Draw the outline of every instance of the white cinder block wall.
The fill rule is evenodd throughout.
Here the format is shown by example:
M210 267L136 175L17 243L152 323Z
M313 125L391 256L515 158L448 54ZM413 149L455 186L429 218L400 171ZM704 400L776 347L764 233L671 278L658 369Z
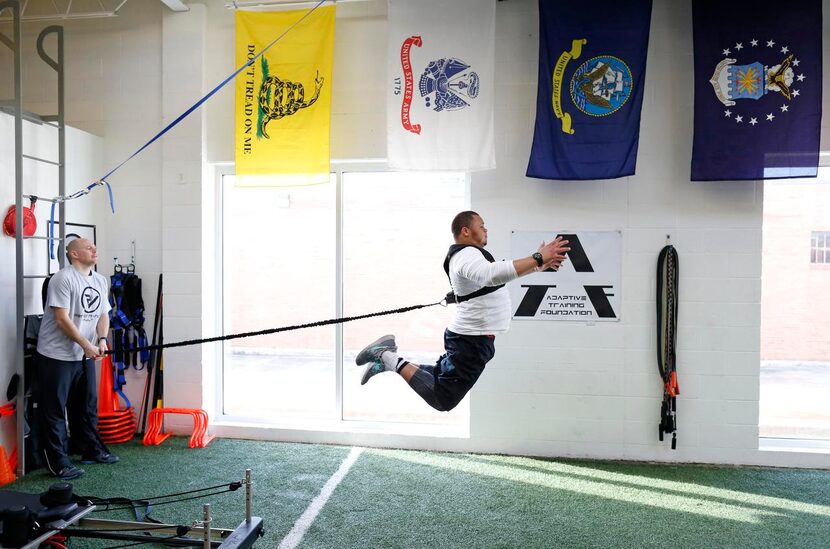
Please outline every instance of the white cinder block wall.
M497 69L500 75L496 127L500 142L497 171L473 175L472 205L488 219L493 251L497 257L508 255L510 230L617 229L623 230L623 309L620 323L514 322L511 332L497 343L497 356L478 386L471 402L472 442L475 449L536 454L693 461L752 462L761 459L758 454L758 410L762 184L752 182L690 183L693 97L691 6L686 3L654 2L637 175L617 180L594 182L552 182L524 178L535 113L538 35L536 2L511 2L497 4ZM657 255L668 237L679 250L681 267L678 371L682 393L679 405L679 445L676 451L656 439L662 389L656 367L655 334L655 268Z
M16 372L16 288L15 239L0 233L0 396L5 403L5 392L12 375ZM92 180L101 171L103 143L101 138L74 128L67 128L66 170L67 180ZM4 218L9 206L15 204L14 117L0 112L0 213ZM23 154L58 161L57 128L23 121ZM55 166L23 159L23 193L47 197L58 195L58 171ZM30 239L23 242L24 275L44 275L48 269L46 240ZM100 216L96 205L90 201L75 201L66 204L67 219L77 223L94 224ZM24 279L24 314L38 314L42 313L41 290L43 279ZM7 418L0 425L0 441L9 456L16 441L14 418ZM50 215L50 203L38 202L35 207L37 226L36 236L45 236ZM104 236L99 226L99 241ZM28 207L30 202L26 199L23 204Z
M164 276L164 328L166 341L178 341L202 337L201 279L202 241L201 199L203 144L203 111L197 111L165 135L162 144L162 261ZM205 10L203 5L192 5L189 12L181 17L166 12L162 20L163 35L162 66L164 126L173 121L203 95L203 77L205 34ZM202 380L202 345L170 349L164 353L165 369L164 373L165 405L188 408L212 408L203 403ZM192 428L192 419L173 416L170 424ZM207 253L214 253L212 241ZM203 183L209 186L213 182L208 180Z
M65 64L65 116L67 125L84 131L70 129L67 134L67 192L74 192L103 176L162 128L161 101L162 4L157 1L126 4L121 16L107 19L66 21L60 23L64 28ZM137 272L143 277L148 333L152 325L158 276L161 271L161 197L162 149L156 144L123 166L111 178L115 194L116 216L110 213L106 190L99 188L86 197L67 203L67 220L98 225L99 273L111 274L115 256L124 266L130 262L131 241L135 240ZM42 29L55 22L23 23L23 78L24 110L42 114L56 114L57 96L55 72L40 60L35 49L36 38ZM9 116L0 136L3 151L10 151L0 162L4 174L2 186L3 205L14 203L13 118ZM9 290L3 285L0 295L10 306L9 314L14 315L14 242L1 236L3 250L8 240L11 251L10 262L1 261L3 276L10 275ZM0 98L12 98L12 56L4 45L0 51ZM127 371L126 395L138 406L144 376ZM57 155L56 145L51 144L49 131L35 134L45 155ZM58 185L56 181L37 190L50 197ZM37 212L48 219L48 204L39 204ZM54 37L46 40L46 50L54 55ZM24 160L24 177L31 173L32 163ZM33 141L24 139L24 150L28 152ZM0 328L0 333L13 338L15 333ZM85 166L83 170L72 170L74 162ZM3 352L13 347L3 344ZM91 138L95 146L85 144ZM56 174L48 172L49 181Z
M563 229L622 230L624 251L622 322L598 324L515 322L510 333L499 338L496 357L472 393L470 439L437 439L223 427L221 433L265 438L544 455L701 462L828 466L827 456L758 451L759 350L762 183L749 182L690 183L689 176L692 130L692 37L690 3L654 1L637 175L613 181L559 182L526 179L524 174L532 136L536 100L538 24L536 0L508 0L496 4L497 170L472 175L472 205L487 221L493 255L508 257L510 230L557 231ZM84 77L68 92L69 119L105 137L104 165L113 166L233 70L233 14L219 2L192 2L190 12L173 14L155 2L126 4L117 20L67 23L67 58ZM113 179L122 207L115 218L105 217L108 250L102 255L124 255L132 238L137 240L150 322L158 272L165 272L165 337L169 341L198 337L200 322L211 325L212 308L202 306L203 281L211 278L201 267L211 258L208 200L215 181L201 163L233 161L233 90L229 87L212 98L206 107L126 166ZM386 2L375 1L338 4L331 152L337 158L385 157L384 112ZM680 253L679 446L675 452L656 440L661 389L655 359L654 285L656 257L668 234ZM213 364L203 349L167 353L166 404L174 406L204 406L213 413Z

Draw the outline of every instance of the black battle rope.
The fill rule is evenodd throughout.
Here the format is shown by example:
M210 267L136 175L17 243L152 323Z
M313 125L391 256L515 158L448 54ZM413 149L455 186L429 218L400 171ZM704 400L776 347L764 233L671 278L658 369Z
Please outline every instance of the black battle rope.
M184 498L180 498L171 500L152 503L152 506L158 507L159 506L193 500L203 498L209 496L222 494L231 490L218 490L218 491L201 494ZM96 509L92 512L101 512L127 510L135 510L135 505L128 505L126 501L122 507L118 507L117 505L122 504L115 498L111 498L111 502L104 502L107 508L101 509ZM136 500L130 502L132 503L143 504L144 502ZM149 514L149 506L147 514ZM91 501L95 504L94 500Z
M133 498L119 497L101 498L94 496L76 496L75 500L87 505L95 505L96 509L92 512L106 512L126 510L132 511L135 515L137 520L142 522L147 521L155 523L160 522L149 516L153 507L172 503L176 503L237 490L242 486L243 482L235 481L235 482L218 485L182 492L146 498ZM185 498L169 499L191 494L197 495Z
M127 529L123 528L111 529L104 528L79 530L68 528L61 530L69 536L76 535L83 535L87 537L106 537L105 534L111 532L122 532L139 531L147 533L151 531L169 528L169 525L162 524L157 520L149 516L152 504L157 506L192 500L238 490L244 484L239 481L227 483L186 491L145 498L130 499L124 497L100 498L93 496L76 496L76 500L103 508L95 509L94 512L103 512L125 510L133 511L139 521L148 521L148 525ZM153 543L159 543L167 545L188 533L192 528L184 525L177 525L177 534L167 537L113 546L106 549L113 549L121 547L129 547ZM138 512L137 505L146 506L146 512L142 517ZM191 497L177 497L188 495ZM169 501L156 501L164 499Z
M132 543L128 543L119 545L108 546L103 549L120 549L129 547L133 547L150 544L150 543L167 545L181 536L175 534L168 537L159 538L155 540L149 541L141 541Z
M678 293L679 261L677 252L673 246L667 245L661 251L658 258L657 273L657 349L658 369L664 385L660 416L659 440L664 441L664 434L672 434L671 448L676 450L676 395L680 394L676 371L676 337L678 306Z
M317 327L386 315L403 313L423 308L444 304L445 299L438 302L427 304L416 305L361 315L337 318L290 326L213 337L200 339L195 339L176 342L144 346L132 349L137 352L148 350L156 350L229 340L270 334L308 328ZM114 350L107 350L104 354L114 354Z
M183 543L180 539L192 529L186 526L178 526L177 533L167 537L160 537L150 540L125 543L125 544L107 546L103 549L117 549L152 544L160 544L166 546L181 546L194 547L193 540L189 539ZM120 530L103 530L81 529L64 528L60 531L66 533L69 538L72 535L102 539L110 539L105 535L111 532L118 533ZM123 530L127 532L134 530L128 529ZM181 534L178 533L180 531L184 532Z
M244 484L238 480L233 482L216 485L182 492L144 498L137 498L131 499L122 497L106 498L100 498L93 496L78 496L78 499L103 508L94 510L100 512L129 509L133 509L135 504L146 506L148 508L147 515L151 505L162 505L195 499L209 495L215 495L238 490ZM180 496L191 495L198 494L187 498L171 499ZM157 501L159 500L170 500L168 501Z

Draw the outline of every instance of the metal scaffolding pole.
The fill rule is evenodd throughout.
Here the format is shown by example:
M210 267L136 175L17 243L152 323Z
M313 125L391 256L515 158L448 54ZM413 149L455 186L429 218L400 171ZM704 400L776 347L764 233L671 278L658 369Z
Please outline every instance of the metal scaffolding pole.
M24 316L23 240L22 167L22 96L20 4L17 0L0 1L0 13L10 9L12 13L12 39L0 33L0 41L13 51L13 81L14 97L12 103L14 111L15 189L15 202L16 210L15 221L17 229L15 239L16 291L16 310L17 320L15 358L14 362L18 376L18 384L16 410L18 441L18 461L17 474L22 476L24 469L24 455L22 443L24 428L24 386L23 382L24 366L24 352L23 348L24 334L23 320Z
M64 64L63 27L51 26L42 30L37 40L37 49L41 59L57 72L58 114L40 118L53 121L58 130L58 162L51 161L23 154L23 135L22 128L23 116L21 17L19 0L0 0L0 15L7 10L11 11L12 38L0 33L0 41L13 52L13 82L14 96L13 101L3 103L11 106L14 113L15 193L15 213L16 321L15 371L18 379L16 398L17 453L17 476L25 475L25 414L26 410L24 341L25 317L25 292L24 281L28 278L44 278L40 276L29 276L25 274L24 246L23 200L25 196L23 186L23 158L58 165L58 197L65 196L65 151L64 86ZM48 34L57 34L57 59L52 58L45 51L43 43ZM65 203L59 199L59 242L65 241ZM59 253L59 263L63 267L65 257Z
M58 146L59 150L58 163L59 184L58 197L64 197L66 193L65 144L64 89L64 38L62 26L53 25L43 29L37 38L37 51L42 60L57 72L58 106L58 112L56 117L48 116L43 119L56 120L58 131ZM57 61L49 56L44 49L43 43L46 37L53 32L57 36ZM59 218L59 243L65 242L65 203L62 199L58 204ZM65 255L59 252L57 256L60 267L65 265ZM54 243L50 242L50 246Z

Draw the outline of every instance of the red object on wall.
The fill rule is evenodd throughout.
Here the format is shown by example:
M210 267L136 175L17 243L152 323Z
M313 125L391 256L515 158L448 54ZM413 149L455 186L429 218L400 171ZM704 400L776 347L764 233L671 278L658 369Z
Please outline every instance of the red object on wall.
M31 204L29 208L23 207L23 236L30 237L35 234L37 227L37 221L34 213L35 205L37 199L31 196ZM3 222L3 230L4 234L14 237L16 234L16 206L12 205L8 210Z

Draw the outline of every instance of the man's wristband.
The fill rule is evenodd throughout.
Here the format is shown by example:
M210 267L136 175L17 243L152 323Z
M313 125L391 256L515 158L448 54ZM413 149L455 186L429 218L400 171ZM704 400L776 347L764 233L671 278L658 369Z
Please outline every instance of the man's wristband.
M108 340L106 336L102 336L98 338L98 344L100 344L102 340L108 343Z

